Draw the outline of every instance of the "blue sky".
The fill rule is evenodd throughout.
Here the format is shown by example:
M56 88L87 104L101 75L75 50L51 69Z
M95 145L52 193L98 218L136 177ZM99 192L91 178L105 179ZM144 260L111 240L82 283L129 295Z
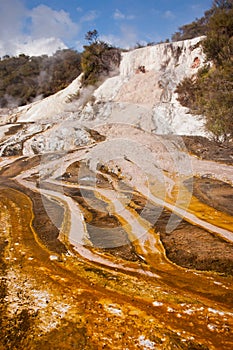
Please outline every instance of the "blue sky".
M137 43L158 42L170 37L178 28L184 24L189 23L195 19L201 17L207 9L211 8L212 0L191 0L187 1L179 0L76 0L0 0L0 55L18 53L20 50L25 51L35 48L38 52L43 51L43 45L48 50L53 50L57 47L70 47L81 51L82 47L85 42L84 38L87 31L95 29L99 32L100 38L109 42L114 45L122 47L132 47Z

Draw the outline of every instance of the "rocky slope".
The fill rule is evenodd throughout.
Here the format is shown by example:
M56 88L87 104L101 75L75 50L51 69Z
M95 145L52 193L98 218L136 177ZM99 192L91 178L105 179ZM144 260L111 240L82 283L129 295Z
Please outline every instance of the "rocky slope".
M119 70L114 77L107 78L98 88L90 87L84 89L81 85L81 76L77 78L65 89L54 95L26 106L21 107L7 115L2 113L0 121L2 125L0 129L2 136L1 151L2 155L23 153L28 154L39 153L43 151L66 150L91 141L84 127L93 128L98 124L113 123L124 123L137 126L147 131L158 134L205 135L203 120L187 113L187 109L179 104L175 90L178 83L186 76L190 76L196 73L198 68L204 63L204 56L200 44L201 38L172 43L166 43L134 50L123 54Z
M232 205L233 187L232 152L216 146L209 140L197 135L204 135L202 122L189 114L176 100L175 86L183 77L194 73L204 61L198 38L193 40L144 48L124 53L119 72L96 88L81 88L81 76L64 90L50 97L13 111L2 111L0 131L0 272L0 326L1 330L0 349L13 350L105 349L226 350L233 348L233 209Z

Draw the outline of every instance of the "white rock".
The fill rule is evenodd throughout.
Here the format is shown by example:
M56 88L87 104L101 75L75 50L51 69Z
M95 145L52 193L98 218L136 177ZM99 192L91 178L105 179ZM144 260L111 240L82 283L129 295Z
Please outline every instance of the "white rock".
M11 121L31 123L11 137L6 135L7 128L0 129L0 135L6 139L1 147L2 153L6 147L25 141L23 145L23 155L53 151L67 151L81 145L86 144L91 141L84 127L95 128L98 124L124 123L136 126L151 133L162 134L193 135L206 135L203 118L202 119L188 113L187 108L181 106L177 100L176 87L183 78L191 76L197 72L198 68L204 64L205 60L201 45L197 45L204 37L172 43L165 43L134 50L122 54L122 59L119 69L118 75L108 78L96 89L92 87L82 87L81 81L82 75L76 78L68 87L57 93L44 99L19 108L11 115ZM141 66L145 67L144 73L137 68ZM198 67L194 67L194 62L198 60Z
M50 255L49 259L52 261L54 261L58 260L58 256L56 255Z

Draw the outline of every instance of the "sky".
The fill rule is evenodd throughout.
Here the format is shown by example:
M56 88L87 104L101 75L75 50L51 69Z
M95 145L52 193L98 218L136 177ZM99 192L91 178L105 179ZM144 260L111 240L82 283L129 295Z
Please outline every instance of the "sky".
M159 42L171 37L179 27L201 17L207 9L211 8L212 0L115 0L0 0L0 56L9 55L13 56L22 53L30 55L51 54L58 49L71 48L81 52L85 43L85 34L90 30L97 29L100 39L118 47L125 48L133 47L138 43L145 44L151 42Z

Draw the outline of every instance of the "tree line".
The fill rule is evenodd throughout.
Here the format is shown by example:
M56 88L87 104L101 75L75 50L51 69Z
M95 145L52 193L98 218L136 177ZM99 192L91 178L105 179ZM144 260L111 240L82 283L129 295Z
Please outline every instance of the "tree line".
M193 114L199 114L205 116L206 124L206 129L211 132L216 141L229 141L233 139L233 1L218 0L214 1L210 11L211 15L206 24L206 37L202 42L203 49L206 56L206 62L211 62L211 64L207 64L198 71L197 75L190 78L186 78L177 86L178 99L182 105L188 107Z
M30 57L21 53L18 57L5 56L0 61L0 108L11 107L27 104L31 102L36 98L40 96L46 97L60 90L65 87L75 78L81 73L81 55L74 50L70 49L59 50L52 56L46 56L48 55Z
M27 104L33 101L37 98L46 97L59 91L67 86L83 71L83 77L82 81L83 85L96 84L102 77L107 76L110 72L115 70L119 65L121 57L121 50L114 47L98 39L98 32L94 30L86 33L86 39L90 45L84 45L84 50L81 54L72 49L59 50L52 56L45 55L32 57L22 54L17 57L4 56L0 61L0 108L9 107L14 107Z

